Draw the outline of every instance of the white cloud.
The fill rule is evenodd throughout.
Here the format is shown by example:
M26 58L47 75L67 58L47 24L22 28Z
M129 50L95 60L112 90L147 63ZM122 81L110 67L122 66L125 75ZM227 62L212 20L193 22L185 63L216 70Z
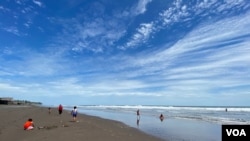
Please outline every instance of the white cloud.
M145 13L147 9L146 10L147 5L153 0L139 0L137 6L136 7L131 9L131 13L134 13L134 15L137 15Z
M54 39L64 45L64 47L77 52L81 52L86 50L89 51L96 53L100 53L105 51L111 48L117 40L119 40L124 34L126 30L124 29L126 28L124 24L119 19L108 17L110 16L104 15L103 14L102 18L95 18L85 22L81 23L81 19L75 19L77 18L66 20L58 20L59 24L64 26L64 33ZM64 39L66 38L67 40Z
M43 3L42 5L42 2L35 0L33 0L33 4L34 3L40 7L42 7Z
M5 30L7 32L14 34L18 36L20 36L20 35L19 31L17 27L11 26L12 27L7 27L2 29Z
M38 52L30 50L23 46L19 46L17 47L7 48L3 50L4 55L0 57L1 62L6 62L1 66L4 67L5 72L7 72L13 75L14 76L24 76L22 77L31 76L48 76L57 74L60 75L61 73L62 72L58 70L64 70L63 74L64 73L70 70L67 65L62 65L65 63L67 64L67 60L66 60L57 54L53 53L52 55L50 52L45 53L43 52ZM22 48L22 50L18 50L17 48ZM12 58L10 59L5 59L7 58Z
M137 46L139 42L144 43L149 39L148 37L152 36L152 34L156 33L162 30L162 29L170 27L173 24L178 22L182 22L193 19L192 18L192 17L196 17L197 15L205 17L206 16L210 13L212 13L216 14L224 11L228 11L230 9L239 9L245 5L246 5L246 2L242 0L243 1L233 1L233 3L227 3L219 2L215 0L211 1L203 1L194 5L187 4L183 2L180 0L175 0L172 5L165 10L159 13L159 17L155 20L148 23L149 24L153 26L148 27L144 27L143 23L140 26L132 36L130 40L122 47L119 48L124 49ZM147 33L146 37L145 34L140 34L143 33L139 31L144 28L152 29ZM203 15L198 14L203 13Z
M214 0L206 0L199 2L196 3L196 5L189 5L184 3L180 0L175 0L172 5L172 6L168 8L159 14L160 15L159 20L160 21L161 21L163 26L168 26L176 22L183 21L190 18L195 17L198 15L202 17L204 17L208 15L209 14L216 14L221 13L219 14L227 13L236 9L240 9L244 7L249 7L249 3L246 2L248 1L242 0L220 1Z
M11 10L7 8L0 5L0 11L7 12L9 12Z
M116 12L114 16L115 17L123 19L126 18L124 19L129 18L134 18L136 16L143 14L147 11L147 5L151 2L153 1L151 0L138 0L138 3L134 4L132 7L123 9L122 10L121 12Z
M17 4L22 5L22 2L20 0L16 0L16 2Z
M163 26L165 26L171 24L175 22L180 22L178 21L183 20L184 17L187 17L191 14L188 12L189 8L188 6L183 4L182 6L182 2L179 0L178 0L174 2L172 7L169 8L159 14L160 16L159 20L162 20L163 24Z
M1 91L15 91L19 90L17 91L21 90L21 88L16 86L10 85L12 84L0 83L0 87Z
M141 26L137 29L135 34L133 35L131 40L127 42L125 46L119 48L124 49L125 49L137 46L139 44L145 43L150 37L150 36L154 30L154 23L143 23L139 25Z
M12 55L17 57L6 61L1 55L0 61L6 62L0 71L0 75L8 77L21 76L28 78L32 76L38 77L42 77L38 82L30 82L23 85L19 82L5 83L0 84L0 88L10 92L15 92L25 94L45 96L65 95L98 96L111 96L115 95L120 96L128 95L133 96L149 96L188 97L205 97L216 89L225 88L231 89L236 87L249 85L249 78L250 54L249 30L245 30L250 27L249 14L223 19L212 24L205 23L194 29L184 37L171 46L167 44L149 52L142 52L128 56L124 53L113 54L107 58L96 55L89 57L85 50L95 52L102 52L109 47L116 47L115 42L119 40L126 32L126 25L118 18L112 18L104 15L100 18L94 18L87 22L81 19L60 20L58 23L64 27L62 32L47 48L46 53L30 51L18 52L7 49L2 52L7 58ZM158 32L166 26L184 19L193 13L198 14L195 10L202 11L206 3L210 2L210 6L217 7L217 11L225 11L236 6L242 7L244 1L237 1L239 4L226 4L219 6L212 1L205 1L198 6L185 5L182 1L175 1L172 7L167 10L161 12L160 16L154 21L141 23L123 48L124 49L130 48L147 43L154 33ZM139 1L137 8L137 14L141 14L146 12L146 6L151 1ZM5 31L19 35L18 29L14 27L4 28ZM23 24L29 28L29 21ZM69 52L63 54L71 49L75 52ZM76 52L84 52L78 56ZM35 89L36 93L28 93Z
M165 85L168 91L174 93L184 89L192 91L197 91L192 88L196 88L205 93L209 93L210 90L217 89L224 87L235 87L249 85L250 75L249 77L250 69L246 66L250 66L250 43L249 37L250 31L246 30L250 25L249 14L230 18L219 21L212 24L204 24L197 28L180 40L177 43L170 47L165 46L168 49L141 55L142 59L138 56L130 59L128 61L131 66L138 68L137 71L133 71L130 75L134 77L141 77L148 78L148 80L141 80L146 84L148 83L157 85L160 87ZM158 76L155 79L154 76Z
M181 40L169 48L167 44L164 50L160 50L146 54L142 54L139 56L120 56L115 59L121 59L117 62L125 62L120 64L120 70L129 70L118 72L109 77L111 78L101 78L96 82L85 87L90 92L94 91L97 93L88 93L93 96L98 95L135 95L144 93L146 95L155 95L156 93L161 96L166 95L174 95L182 93L182 97L204 97L217 89L238 87L246 85L249 85L249 69L246 67L250 65L249 45L250 44L248 36L250 31L246 30L250 23L248 14L239 16L222 20L214 23L213 24L205 23L198 27L188 34ZM150 89L155 87L158 87L162 89L153 94L149 92L140 92L143 88ZM148 35L148 30L141 28L138 32L140 31L141 35ZM125 76L131 80L124 79L120 76ZM139 80L135 78L144 78Z
M162 12L159 13L159 17L155 21L151 21L150 23L144 25L152 25L145 27L142 23L140 26L134 34L132 35L131 40L128 41L125 46L121 47L123 49L134 47L138 45L138 43L146 43L149 38L147 37L153 36L151 35L158 32L162 29L167 28L174 23L181 22L188 20L191 18L196 16L203 12L207 14L203 15L199 15L201 16L205 16L210 13L219 13L223 11L227 11L230 9L239 9L245 5L249 5L243 0L235 0L231 3L225 2L227 3L222 3L215 0L211 1L205 1L198 3L195 5L188 5L184 3L180 0L175 0L171 6ZM147 28L151 30L148 30L147 34L144 34L140 31ZM203 11L208 10L210 11L205 12ZM161 23L157 25L156 24L156 23Z

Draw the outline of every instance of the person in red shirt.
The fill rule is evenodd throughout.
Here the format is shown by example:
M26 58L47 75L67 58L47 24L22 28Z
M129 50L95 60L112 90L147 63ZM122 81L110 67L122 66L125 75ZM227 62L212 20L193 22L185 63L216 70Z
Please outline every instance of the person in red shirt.
M32 119L30 118L25 122L24 126L24 130L32 130L34 128L34 124Z
M59 115L60 114L62 114L63 108L64 107L60 104L58 108Z

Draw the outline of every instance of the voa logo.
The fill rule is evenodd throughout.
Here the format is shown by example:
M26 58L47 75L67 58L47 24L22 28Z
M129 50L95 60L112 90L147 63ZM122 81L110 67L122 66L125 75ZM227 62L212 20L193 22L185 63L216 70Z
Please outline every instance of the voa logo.
M226 129L226 131L228 136L234 135L232 136L246 136L246 133L244 129L238 130L240 129Z

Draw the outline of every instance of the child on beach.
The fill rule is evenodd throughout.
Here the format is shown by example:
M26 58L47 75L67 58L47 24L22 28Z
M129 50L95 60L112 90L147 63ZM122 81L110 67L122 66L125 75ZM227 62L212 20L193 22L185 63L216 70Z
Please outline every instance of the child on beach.
M24 126L24 130L32 130L34 128L34 124L32 119L30 118L25 122Z
M73 121L77 122L76 121L77 113L77 107L75 105L74 108L71 112L71 114L73 117Z

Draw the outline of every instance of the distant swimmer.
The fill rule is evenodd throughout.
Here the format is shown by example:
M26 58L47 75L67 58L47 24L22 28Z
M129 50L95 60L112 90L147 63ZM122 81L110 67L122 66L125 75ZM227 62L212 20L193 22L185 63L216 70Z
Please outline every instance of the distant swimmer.
M162 122L164 119L164 117L162 113L159 117Z
M225 112L227 112L228 111L226 107Z

